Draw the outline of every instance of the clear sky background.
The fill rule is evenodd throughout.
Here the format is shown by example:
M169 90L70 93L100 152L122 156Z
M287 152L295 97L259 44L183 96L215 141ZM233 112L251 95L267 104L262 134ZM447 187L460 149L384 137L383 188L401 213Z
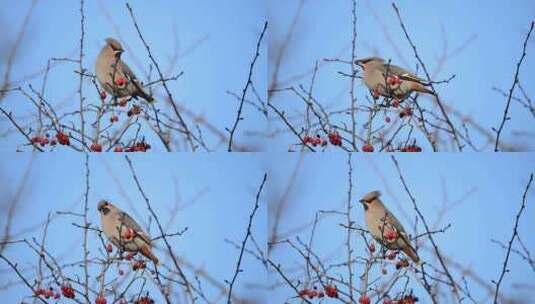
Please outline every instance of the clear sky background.
M168 233L176 232L188 227L188 231L181 237L173 237L170 242L177 254L196 266L203 269L221 283L232 278L239 251L232 245L226 243L225 238L239 243L243 240L256 193L264 171L256 155L221 155L159 154L132 157L133 163L143 187L162 223L168 224L175 206L179 208L168 228ZM43 225L49 212L53 217L57 211L82 212L84 184L84 155L63 153L60 158L55 155L38 155L33 161L27 183L14 214L12 236L16 239L36 237L40 241ZM90 155L89 221L100 228L100 216L95 206L100 199L107 199L130 214L145 228L149 221L149 213L132 177L124 157L109 155L105 157ZM79 261L83 256L81 247L82 231L71 224L81 221L69 215L55 218L50 226L46 246L51 253L65 263ZM31 161L31 154L2 154L0 170L2 213L1 228L4 232L7 205L16 193L26 169ZM236 294L242 298L263 299L262 290L250 289L248 284L266 281L266 275L262 264L252 256L245 255L236 287ZM2 252L24 269L36 263L38 257L23 246L15 245ZM254 237L261 244L265 244L267 214L264 194L252 229ZM19 285L0 291L3 302L19 303L24 295L28 295L27 287ZM16 279L14 274L5 263L0 263L0 285L4 285ZM100 241L95 234L89 233L89 249L93 255L102 257ZM173 265L163 252L164 241L156 241L157 253L165 265ZM217 294L212 286L201 278L206 295L213 300ZM159 292L151 288L151 294L158 304L162 302ZM108 273L109 279L116 274L116 267L112 267ZM157 228L153 222L150 231L153 236L157 235ZM25 272L26 278L35 279L34 272ZM68 269L69 273L83 274L80 269ZM192 271L186 271L189 278L194 282ZM127 272L128 266L120 267Z
M397 154L397 158L406 181L421 211L431 227L442 228L449 224L453 225L445 233L435 234L434 238L443 254L475 272L487 283L498 279L506 252L490 240L495 239L505 243L511 238L515 216L521 206L521 199L530 175L534 170L535 156L528 154L481 154L477 155L431 154L424 156ZM284 235L295 241L296 236L308 242L315 214L319 210L334 210L345 211L348 190L347 155L330 153L329 157L312 155L305 155L294 183L289 182L291 174L298 163L299 155L279 155L271 160L270 202L276 202L289 184L293 185L288 195L288 204L280 220L279 234ZM412 227L416 214L399 178L393 163L387 155L367 157L353 154L353 219L357 225L363 225L363 211L358 199L371 190L381 190L383 201L403 224L408 231L414 231ZM338 225L345 222L345 218L332 216L324 219L317 227L314 250L328 265L346 262L347 257L344 245L347 230ZM526 261L512 253L501 291L510 298L523 299L523 304L535 301L533 286L535 274ZM533 219L535 208L535 191L532 185L518 231L525 245L533 250L535 242L532 236L535 226ZM287 269L303 269L304 261L295 251L287 246L275 246L270 257ZM292 295L292 290L286 285L275 290L272 295L273 303L282 303ZM483 303L490 302L484 290L472 281L468 281L472 295ZM366 256L361 237L354 237L352 242L355 255ZM429 302L424 290L411 284L423 304ZM430 253L420 249L419 253L423 260L438 265L436 261L430 260ZM273 204L269 212L269 232L274 222ZM357 280L362 271L362 265L356 265L354 272ZM270 275L271 284L281 281L278 274ZM306 224L311 224L288 236L287 233ZM346 269L332 271L346 277ZM446 213L441 213L445 202L449 207ZM459 271L453 271L459 283ZM429 246L429 241L425 239L424 245ZM424 228L420 225L418 231L422 232ZM387 268L392 275L393 268ZM399 286L393 291L399 291Z
M437 69L439 59L445 49L450 55L434 79L443 80L455 74L456 78L449 83L435 86L445 103L470 116L486 130L497 127L503 115L506 98L491 89L495 86L506 92L511 87L515 68L522 53L522 46L531 21L535 19L535 2L529 0L509 1L470 1L455 0L451 1L396 1L407 29L430 73ZM303 85L309 89L312 74L289 81L294 77L312 70L316 62L326 58L339 58L348 61L351 57L352 23L352 0L333 0L327 5L322 1L305 1L281 67L279 79L283 87ZM357 0L357 57L378 56L389 59L395 64L414 70L418 63L409 44L404 35L390 1ZM314 95L329 111L349 108L349 79L338 74L339 70L348 74L352 70L348 64L330 63L320 67L314 87ZM273 0L269 8L269 18L271 22L270 41L270 78L273 71L274 57L284 38L296 13L300 1ZM534 124L533 116L517 102L513 101L510 112L511 120L507 122L502 138L504 142L521 146L523 150L534 148L533 128ZM520 82L530 97L534 95L535 67L535 40L532 36L528 44L526 57L520 72ZM303 102L289 93L274 94L273 102L289 116L304 112ZM288 149L288 144L296 142L295 135L280 136L270 149L284 151ZM357 79L356 90L359 104L364 104L369 91ZM471 136L476 146L483 147L484 139L473 130ZM427 107L432 101L429 97L421 96L418 102ZM272 131L282 128L281 123L272 125ZM359 128L366 121L366 117L359 117ZM524 131L524 135L513 135L513 131ZM521 96L517 90L515 96ZM345 120L349 125L349 116ZM423 144L426 140L418 140Z
M130 1L140 28L162 70L170 77L184 70L184 75L177 81L169 83L170 89L177 101L205 119L221 131L230 126L235 119L238 101L225 91L231 91L239 94L246 84L249 66L254 55L257 41L265 20L265 3L261 1L234 0L228 1L158 1ZM28 75L44 69L50 57L78 58L80 31L79 1L58 0L54 1L38 1L13 66L11 80L19 80ZM118 37L128 48L122 56L141 80L146 80L151 62L132 22L124 1L98 1L85 1L86 26L84 67L93 73L95 60L107 37ZM60 106L63 113L80 106L76 93L78 87L77 64L63 63L53 69L50 73L45 97L53 104ZM31 0L11 2L0 9L0 24L4 28L1 51L6 58L9 47L15 40ZM257 137L247 137L241 132L265 130L265 126L262 113L247 105L244 109L244 120L240 123L237 144L246 143L258 150L262 143ZM36 112L28 100L17 95L10 95L1 106L20 117ZM261 46L261 56L255 67L253 81L258 92L264 97L266 78L266 43ZM11 134L3 140L2 149L12 151L23 141L20 134ZM92 83L87 80L84 84L88 104L100 101ZM28 90L29 83L40 90L43 79L41 75L18 84ZM155 151L162 151L163 147L151 130L143 133L153 145ZM210 148L221 148L212 134L203 128L203 135ZM3 116L0 125L1 134L12 128ZM178 51L178 60L173 70L169 70L171 60ZM165 93L161 85L155 95L163 100ZM0 66L2 76L6 67L3 61Z

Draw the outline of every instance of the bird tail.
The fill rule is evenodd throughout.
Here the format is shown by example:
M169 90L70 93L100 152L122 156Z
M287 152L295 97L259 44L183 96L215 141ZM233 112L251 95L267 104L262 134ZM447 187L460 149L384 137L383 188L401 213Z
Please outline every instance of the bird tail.
M154 98L146 93L142 90L140 90L138 94L138 96L139 96L146 100L147 102L152 103L154 102Z
M421 264L421 262L419 256L418 257L417 253L413 247L409 245L405 245L402 250L405 254L410 257L413 262L419 265Z
M143 87L136 81L132 81L132 82L137 89L136 95L146 100L147 102L152 103L154 102L154 98L146 93L143 89Z
M142 246L140 250L141 254L150 259L157 265L159 264L159 261L157 257L152 253L151 249L147 246Z
M435 94L432 90L427 89L424 85L415 82L413 86L413 90L419 92L428 94L432 95L436 95Z

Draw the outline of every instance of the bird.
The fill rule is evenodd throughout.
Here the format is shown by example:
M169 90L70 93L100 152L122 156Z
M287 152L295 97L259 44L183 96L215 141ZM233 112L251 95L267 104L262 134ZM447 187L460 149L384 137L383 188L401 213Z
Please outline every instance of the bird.
M400 67L386 63L384 59L377 57L369 57L356 60L355 63L361 67L364 73L362 78L365 85L372 91L374 98L378 98L380 96L402 100L408 97L414 91L427 94L436 95L433 91L426 88L427 84L425 80Z
M156 265L159 264L159 260L152 252L151 240L147 233L144 232L136 221L126 213L115 206L106 200L100 200L97 206L98 210L101 215L101 219L102 229L107 238L118 248L123 251L134 252L138 252L153 261Z
M131 96L135 98L141 97L150 103L154 102L154 98L145 92L142 86L130 68L121 58L121 56L124 50L120 42L113 38L106 38L106 44L102 49L96 60L95 68L97 80L106 92L111 95L119 98L124 97Z
M360 202L363 206L365 214L365 221L369 231L375 240L384 245L387 249L394 250L401 250L417 264L420 264L420 259L415 249L411 246L409 238L403 227L399 221L386 207L380 199L381 193L377 191L372 191L363 196Z

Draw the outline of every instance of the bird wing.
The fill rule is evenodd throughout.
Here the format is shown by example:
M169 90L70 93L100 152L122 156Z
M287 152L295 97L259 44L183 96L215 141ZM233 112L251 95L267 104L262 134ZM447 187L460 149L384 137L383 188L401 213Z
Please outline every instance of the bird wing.
M135 75L129 67L125 62L121 60L119 63L120 67L123 72L123 73L134 86L137 90L137 94L144 98L148 101L152 101L152 97L149 96L143 89L142 85L136 77Z
M150 239L135 220L126 213L122 211L119 214L119 218L120 224L125 226L125 227L133 229L140 238L149 245L151 244L151 240Z
M128 80L137 80L136 76L126 63L124 61L120 60L118 63L118 70L122 71L126 77L130 79Z
M425 80L417 76L398 66L386 64L383 64L382 71L383 69L383 74L386 78L387 76L387 70L389 74L394 74L404 80L414 81L416 82L423 83L427 82Z
M386 218L386 222L392 226L396 231L399 236L406 244L407 245L412 248L411 244L410 246L409 238L403 227L399 221L392 213L388 212L387 213Z

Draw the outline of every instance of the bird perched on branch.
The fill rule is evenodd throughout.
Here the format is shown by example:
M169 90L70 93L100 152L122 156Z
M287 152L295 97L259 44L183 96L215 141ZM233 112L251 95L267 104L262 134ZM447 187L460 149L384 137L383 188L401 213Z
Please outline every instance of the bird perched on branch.
M365 220L369 231L375 239L388 249L393 250L401 250L416 263L419 264L420 260L415 249L411 246L409 238L400 222L397 219L384 205L380 198L381 193L378 191L372 191L365 195L360 201L362 203L365 213Z
M156 265L159 262L157 257L152 252L151 239L129 215L104 199L98 203L98 210L101 215L101 219L102 229L107 238L117 247L122 251L137 252L152 260Z
M141 97L149 102L153 102L154 101L153 97L147 94L143 89L142 85L137 79L132 71L125 62L121 60L121 54L125 51L120 43L120 42L112 38L107 38L106 43L97 58L95 66L97 80L107 93L119 98L124 97L131 96L135 98Z
M384 59L377 57L370 57L356 60L355 63L363 69L363 81L367 87L371 90L375 98L381 96L399 99L401 100L407 98L413 91L434 95L434 92L425 87L429 84L426 81L400 67L386 63Z

